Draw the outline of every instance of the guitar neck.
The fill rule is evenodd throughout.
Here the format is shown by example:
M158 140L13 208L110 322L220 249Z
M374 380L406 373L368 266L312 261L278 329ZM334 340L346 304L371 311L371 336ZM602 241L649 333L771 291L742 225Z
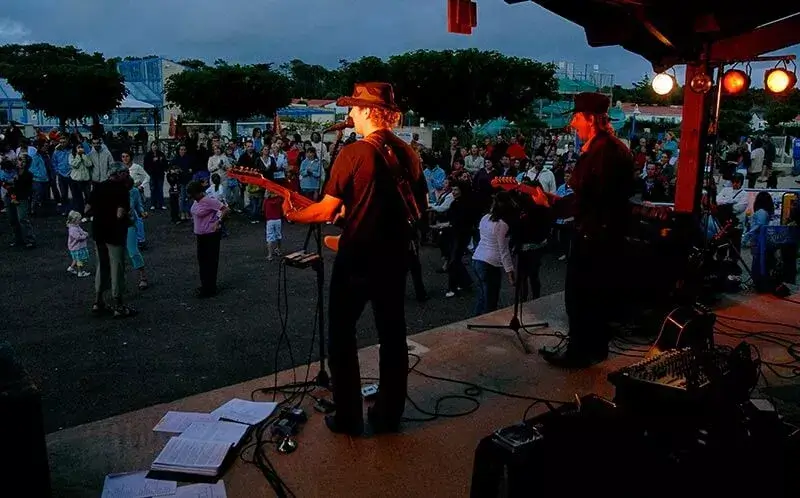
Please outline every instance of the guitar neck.
M305 208L313 204L313 201L292 190L262 176L249 172L245 172L234 170L228 170L228 176L246 184L250 184L259 186L270 192L279 196L285 199L290 199L301 208Z

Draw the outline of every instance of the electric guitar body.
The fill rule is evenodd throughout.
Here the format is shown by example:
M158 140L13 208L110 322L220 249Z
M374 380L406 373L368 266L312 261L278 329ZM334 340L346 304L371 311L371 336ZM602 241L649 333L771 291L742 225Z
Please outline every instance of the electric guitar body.
M707 308L699 304L677 308L668 314L664 321L658 336L646 355L648 358L668 350L690 347L702 350L706 350L713 346L713 330L716 319L716 315Z
M232 167L226 172L227 176L245 184L249 184L256 185L268 191L285 199L289 199L294 206L303 209L315 203L306 197L295 191L266 178L263 175L259 170L252 168ZM324 245L334 252L338 251L339 241L339 236L324 236ZM341 215L336 219L341 219Z

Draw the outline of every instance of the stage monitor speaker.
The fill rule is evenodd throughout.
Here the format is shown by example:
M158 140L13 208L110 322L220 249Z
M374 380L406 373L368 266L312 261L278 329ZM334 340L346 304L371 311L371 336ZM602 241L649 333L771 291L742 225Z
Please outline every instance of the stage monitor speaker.
M40 395L39 391L17 359L13 350L7 342L0 342L0 443L2 447L0 454L0 482L11 483L24 479L26 490L25 496L40 498L47 498L51 497L50 477Z

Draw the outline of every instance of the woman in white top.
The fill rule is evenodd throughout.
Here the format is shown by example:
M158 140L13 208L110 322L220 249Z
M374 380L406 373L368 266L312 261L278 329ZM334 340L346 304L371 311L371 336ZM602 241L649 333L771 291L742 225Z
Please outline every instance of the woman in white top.
M508 192L502 191L496 194L489 214L483 216L479 223L480 240L473 254L473 269L477 278L477 299L474 311L475 316L497 310L503 270L505 272L511 285L514 285L514 267L509 245L509 226L503 219L511 210L511 200Z
M226 170L230 167L230 160L227 156L223 154L221 146L215 144L212 151L213 155L208 158L207 167L210 175L217 174L220 176L221 184L226 186L227 182Z

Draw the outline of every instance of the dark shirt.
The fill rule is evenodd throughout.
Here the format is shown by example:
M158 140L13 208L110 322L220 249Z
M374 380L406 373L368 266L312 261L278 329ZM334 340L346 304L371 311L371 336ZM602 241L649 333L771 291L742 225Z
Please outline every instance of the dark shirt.
M107 180L96 185L92 191L88 203L91 208L89 215L93 216L92 227L93 237L96 242L125 247L130 219L128 215L130 208L129 192L124 182L115 182ZM118 208L122 208L125 212L121 219L117 213Z
M159 150L158 152L148 151L143 160L143 169L151 176L164 175L167 167L167 162L165 154Z
M569 186L574 194L563 198L554 204L556 218L575 217L575 226L578 231L590 235L604 234L614 236L622 235L627 230L630 211L630 197L634 194L635 184L633 176L634 164L632 153L619 139L602 131L591 141L587 150L580 155L569 182Z
M9 188L9 192L14 194L19 202L20 201L30 200L32 196L33 180L33 176L28 169L17 175L13 183L13 187Z
M331 170L331 176L326 184L325 193L342 200L345 207L345 223L339 246L339 256L367 257L383 253L404 254L408 247L407 213L395 179L378 148L365 141L357 141L343 148ZM388 131L378 131L397 157L399 165L412 188L417 203L421 211L425 209L426 188L419 157L409 145Z

